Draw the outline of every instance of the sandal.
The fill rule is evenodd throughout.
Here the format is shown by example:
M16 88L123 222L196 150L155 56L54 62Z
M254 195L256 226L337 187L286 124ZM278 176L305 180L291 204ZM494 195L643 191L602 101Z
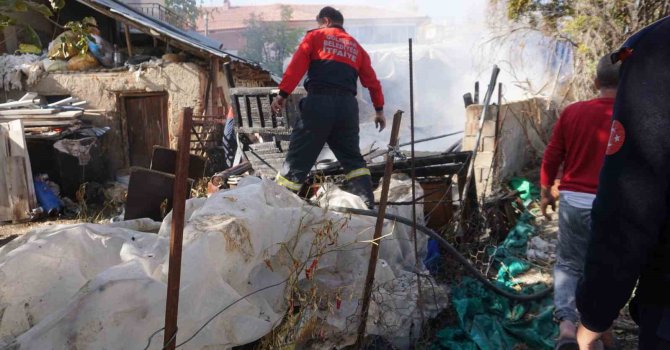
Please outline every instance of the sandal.
M554 349L557 350L579 350L579 347L577 342L575 338L562 338L557 340Z

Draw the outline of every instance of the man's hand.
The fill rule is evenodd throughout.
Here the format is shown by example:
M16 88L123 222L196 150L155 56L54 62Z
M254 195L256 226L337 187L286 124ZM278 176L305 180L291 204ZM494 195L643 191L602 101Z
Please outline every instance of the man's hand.
M271 105L271 110L276 114L280 113L280 112L283 108L285 103L285 99L281 96L277 96L274 100Z
M577 341L579 345L580 350L598 350L603 349L603 345L600 339L603 333L594 332L589 330L582 325L580 325L577 332Z
M376 128L380 129L379 130L379 132L383 131L386 125L386 120L383 111L377 111L374 119Z
M556 211L556 198L552 194L550 188L542 186L541 191L541 195L540 206L542 214L550 221L551 217L547 212L547 207L551 207L554 212Z

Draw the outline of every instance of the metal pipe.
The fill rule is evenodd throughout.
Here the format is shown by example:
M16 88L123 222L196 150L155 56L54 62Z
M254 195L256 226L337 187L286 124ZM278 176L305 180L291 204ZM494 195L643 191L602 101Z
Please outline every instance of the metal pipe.
M455 132L436 136L435 136L417 140L413 142L407 142L399 144L398 147L404 147L413 144L418 144L424 142L440 139L455 135L462 134L464 131ZM371 151L363 155L364 157L375 158L383 155L389 152L388 150L374 150L376 151Z
M173 203L169 258L164 339L164 349L174 350L175 348L178 326L177 328L180 280L183 234L187 183L189 166L190 130L191 130L193 109L189 108L184 108L181 113L181 118L178 133L178 143L176 167L173 194Z
M544 298L552 292L553 287L549 286L542 291L534 294L517 294L504 289L494 284L485 276L465 257L454 247L440 235L429 228L422 225L416 225L416 229L438 242L442 248L460 264L475 278L484 284L484 286L497 294L512 300L521 301L531 301ZM369 216L375 217L379 214L376 211L333 206L327 208L332 211L350 214ZM385 213L383 218L401 223L408 226L413 225L412 221L403 217L391 214Z
M487 188L490 179L491 181L491 186L492 188L497 185L493 182L493 178L497 176L498 157L499 135L501 126L502 127L501 122L502 96L502 83L498 83L498 98L496 115L494 141L494 147L491 167L487 179ZM482 204L484 199L482 198Z
M393 155L389 153L386 156L386 162L385 173L382 182L381 197L378 212L374 214L377 218L372 244L371 251L366 278L364 288L364 292L361 307L361 313L357 336L356 347L363 350L364 344L363 344L366 328L367 319L378 257L380 241L388 198L391 177L393 170ZM403 111L398 110L394 115L389 145L393 147L397 146L401 119Z
M410 174L411 178L412 212L412 220L413 224L412 229L412 236L414 248L415 260L415 266L418 270L419 265L416 226L417 222L416 203L416 175L415 152L415 135L414 112L414 82L413 59L413 45L412 38L408 38L409 50L409 66L410 100L410 141L411 163L411 169ZM424 321L423 311L421 306L422 302L421 287L421 280L417 275L417 280L418 294L417 303L420 313L422 325Z

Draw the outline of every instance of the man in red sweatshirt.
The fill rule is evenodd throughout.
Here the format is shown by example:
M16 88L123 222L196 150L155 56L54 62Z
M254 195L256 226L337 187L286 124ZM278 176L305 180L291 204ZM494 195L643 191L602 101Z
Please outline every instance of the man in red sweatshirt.
M301 118L296 124L292 133L288 152L282 169L275 179L277 183L293 191L299 191L326 142L344 169L348 183L347 190L362 197L370 208L374 205L371 177L359 148L359 125L358 106L355 96L357 92L357 82L359 77L363 86L368 88L376 113L375 122L382 131L385 125L385 118L383 112L384 98L381 86L371 65L370 57L357 41L342 28L344 18L339 11L331 7L324 7L316 17L319 28L307 32L294 55L279 86L280 90L278 98L274 100L272 107L276 113L282 109L285 100L307 72L307 78L304 85L308 93L307 97L300 101Z
M560 195L559 228L557 252L557 260L554 267L554 287L555 319L560 323L560 332L556 350L578 349L576 341L577 322L579 318L575 302L575 293L578 282L582 275L591 226L591 207L597 191L599 173L603 163L609 139L614 100L618 81L619 64L613 64L607 55L601 59L597 67L595 84L600 93L598 98L569 105L562 113L553 130L551 138L544 154L541 171L541 211L547 217L547 207L555 208L556 199L551 192L551 188L557 176L559 169L563 164L563 173L559 189Z

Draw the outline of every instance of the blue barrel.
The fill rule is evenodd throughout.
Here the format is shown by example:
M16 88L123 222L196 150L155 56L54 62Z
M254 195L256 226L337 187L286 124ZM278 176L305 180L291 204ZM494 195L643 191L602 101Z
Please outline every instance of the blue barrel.
M44 210L44 212L51 216L56 214L60 211L61 207L61 202L60 200L46 183L38 179L35 179L34 182L35 191L38 203Z

